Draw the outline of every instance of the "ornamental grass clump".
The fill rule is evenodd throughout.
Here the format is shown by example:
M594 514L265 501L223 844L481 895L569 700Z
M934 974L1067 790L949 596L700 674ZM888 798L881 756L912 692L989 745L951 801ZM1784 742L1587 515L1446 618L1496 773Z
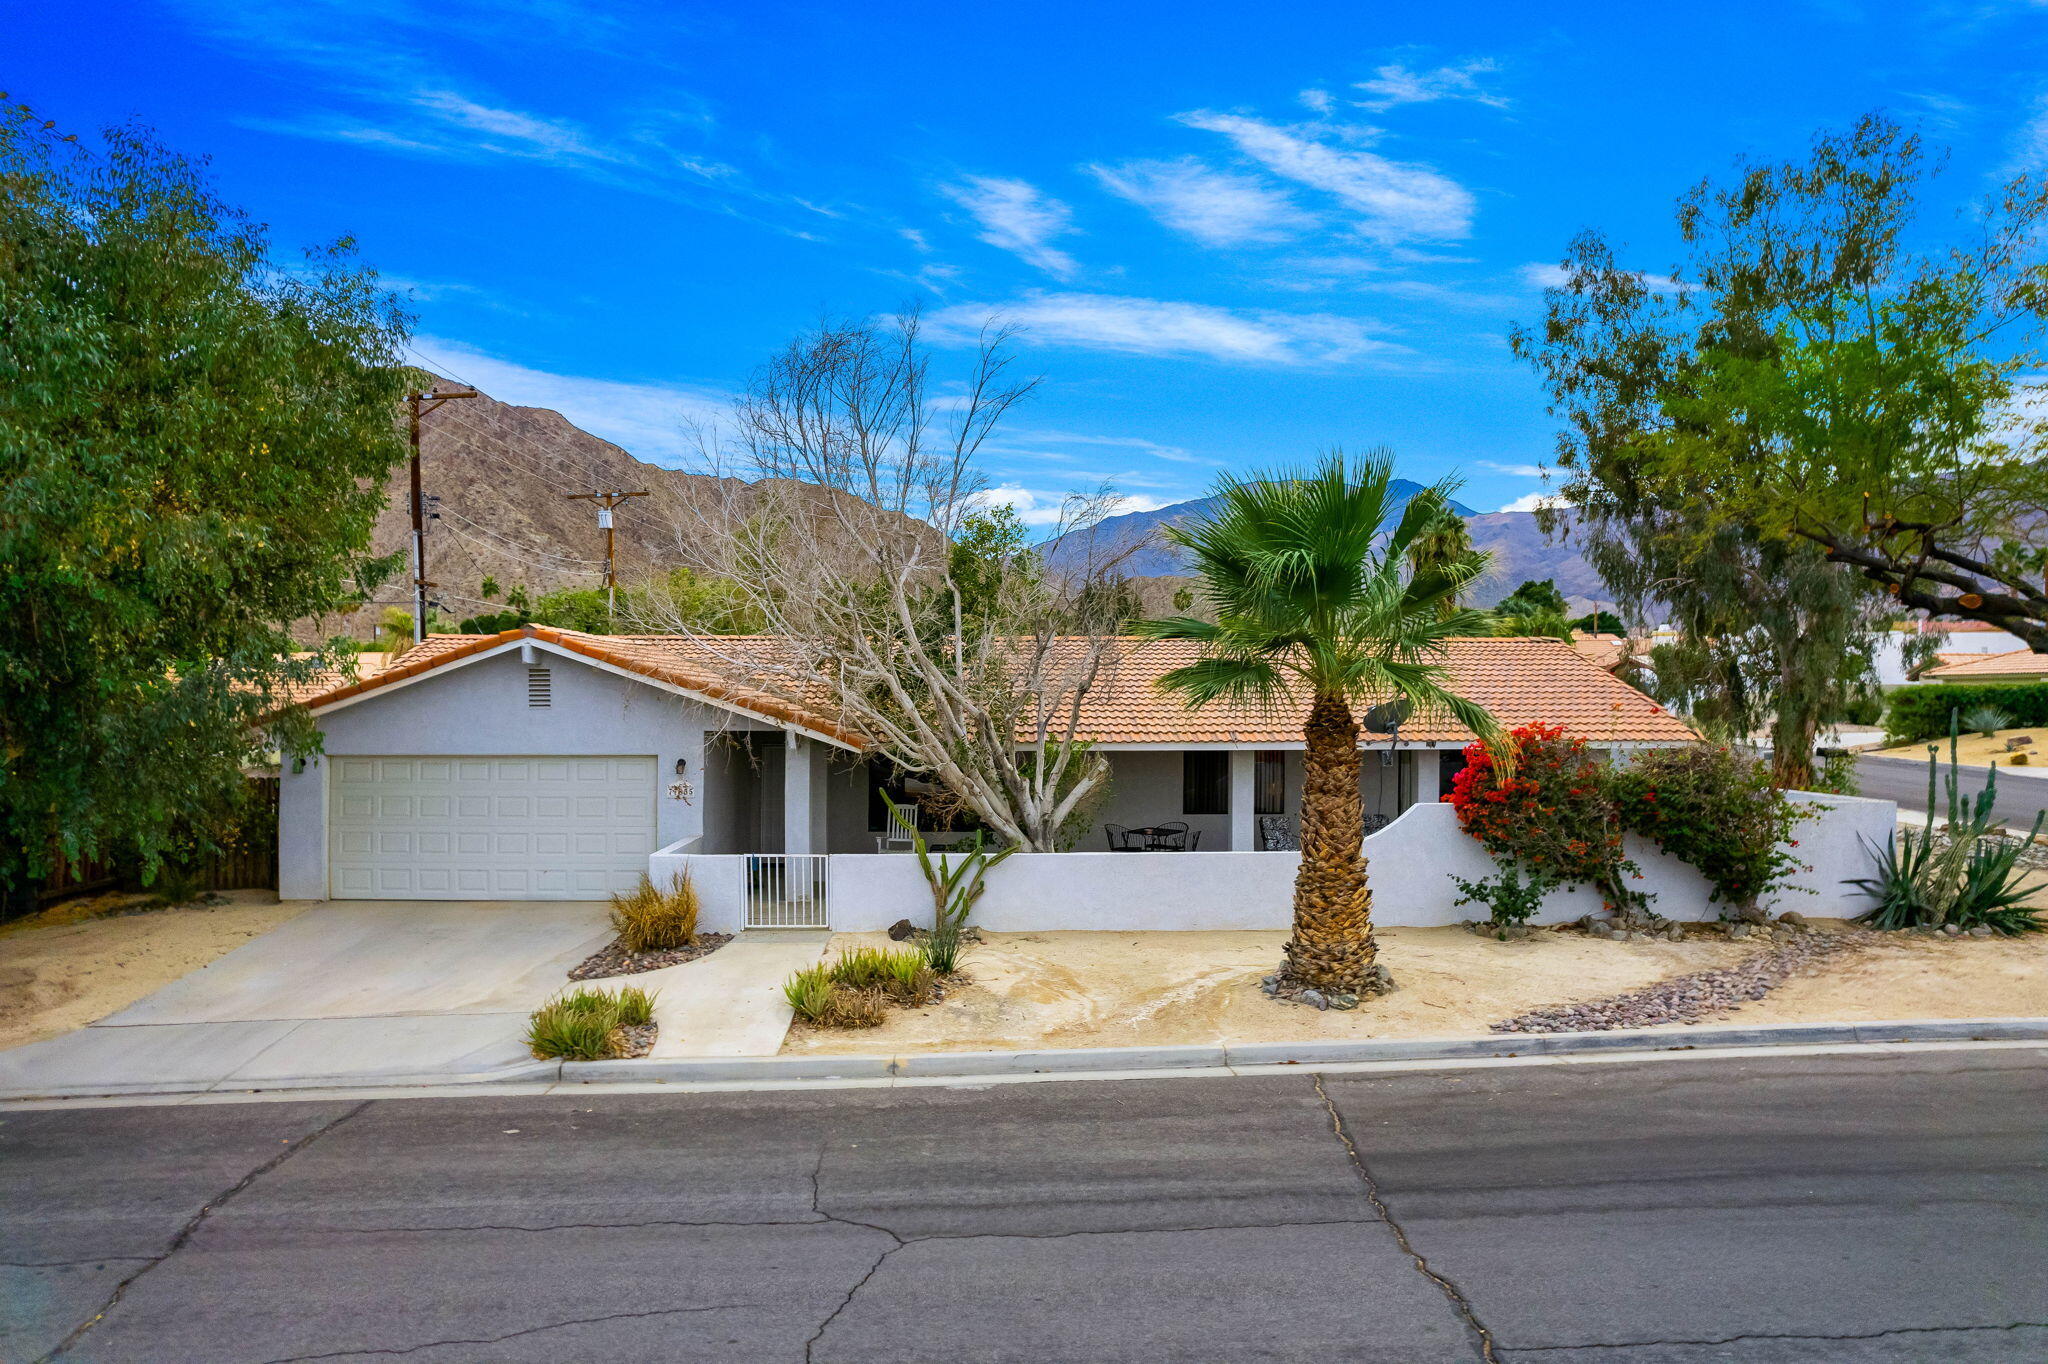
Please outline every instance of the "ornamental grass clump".
M531 1014L525 1040L535 1058L585 1062L628 1055L629 1047L622 1029L645 1026L652 1021L653 994L637 987L625 987L614 993L581 987L545 1003Z
M782 989L795 1014L807 1022L824 1027L869 1027L879 1025L889 1004L913 1007L931 1002L938 996L939 978L922 948L892 949L862 946L845 950L833 961L804 968L791 975Z
M611 896L610 921L620 945L633 954L690 947L695 941L701 901L687 870L671 880L667 887L657 887L644 872L633 890Z
M1710 899L1737 918L1762 919L1764 900L1804 866L1790 851L1799 845L1792 835L1805 813L1774 783L1768 765L1716 745L1645 751L1611 773L1608 785L1623 829L1655 842L1663 851L1697 868L1711 885Z

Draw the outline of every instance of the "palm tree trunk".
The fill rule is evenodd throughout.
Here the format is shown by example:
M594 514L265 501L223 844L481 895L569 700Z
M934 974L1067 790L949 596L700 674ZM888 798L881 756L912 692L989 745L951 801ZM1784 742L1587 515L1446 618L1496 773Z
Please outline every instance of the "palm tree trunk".
M1363 835L1358 727L1347 701L1337 694L1317 694L1305 728L1306 747L1301 820L1301 860L1295 887L1293 936L1286 946L1287 974L1303 984L1325 991L1360 992L1377 955L1370 923L1371 900L1361 848Z

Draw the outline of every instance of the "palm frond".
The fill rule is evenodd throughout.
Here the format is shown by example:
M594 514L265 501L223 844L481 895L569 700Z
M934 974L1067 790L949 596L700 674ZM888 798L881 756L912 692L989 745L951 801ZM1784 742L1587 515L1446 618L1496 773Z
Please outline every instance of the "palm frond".
M1158 684L1162 690L1180 693L1193 709L1215 700L1246 701L1263 704L1273 704L1288 694L1285 674L1268 659L1220 656L1201 659L1163 674Z

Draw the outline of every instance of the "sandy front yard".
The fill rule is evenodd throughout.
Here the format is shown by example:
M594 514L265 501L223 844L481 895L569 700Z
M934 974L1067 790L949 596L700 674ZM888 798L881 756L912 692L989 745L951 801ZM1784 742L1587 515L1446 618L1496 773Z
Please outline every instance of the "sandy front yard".
M44 913L0 927L0 1048L14 1047L68 1032L115 1012L303 912L305 904L280 905L272 891L232 891L221 896L227 903L123 913L118 910L140 898L132 895L98 897L63 903Z
M2016 728L2001 731L1989 738L1976 734L1962 734L1958 740L1957 755L1959 762L1965 765L1984 766L1995 760L2002 770L2009 766L2014 755L2005 749L2006 740L2016 737L2027 737L2033 741L2028 753L2028 768L2048 768L2048 728ZM1944 737L1936 741L1925 741L1871 751L1868 756L1925 761L1930 743L1937 747L1941 762L1945 765L1949 757L1948 739Z
M1283 932L989 934L962 959L973 983L925 1010L893 1010L882 1027L859 1031L792 1029L784 1053L1023 1049L1294 1040L1481 1036L1491 1023L1534 1008L1598 999L1675 975L1732 964L1758 948L1707 936L1684 942L1609 943L1574 933L1540 933L1529 942L1499 943L1453 928L1379 930L1383 958L1400 988L1351 1012L1321 1011L1267 1001L1258 982L1278 964ZM1940 940L1870 934L1871 944L1816 978L1793 978L1771 995L1714 1021L1747 1023L2048 1015L2048 934L2016 940ZM863 943L889 945L883 935L847 934L834 937L831 951Z

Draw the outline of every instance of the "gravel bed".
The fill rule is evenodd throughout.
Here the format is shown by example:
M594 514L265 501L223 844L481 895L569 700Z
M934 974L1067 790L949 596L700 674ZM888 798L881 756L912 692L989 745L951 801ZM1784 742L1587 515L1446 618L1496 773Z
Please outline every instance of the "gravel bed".
M1490 1025L1494 1033L1542 1033L1596 1031L1638 1028L1674 1023L1697 1023L1726 1013L1742 1004L1762 998L1792 975L1805 973L1865 944L1865 934L1798 930L1759 951L1734 966L1673 977L1635 991L1598 1000L1534 1011Z
M616 1053L617 1057L629 1059L644 1057L650 1054L658 1031L657 1024L651 1023L621 1027L618 1031L624 1044Z
M682 964L703 957L731 940L732 934L700 934L691 946L680 948L637 953L628 951L616 940L586 959L568 973L568 980L579 981L625 976Z

